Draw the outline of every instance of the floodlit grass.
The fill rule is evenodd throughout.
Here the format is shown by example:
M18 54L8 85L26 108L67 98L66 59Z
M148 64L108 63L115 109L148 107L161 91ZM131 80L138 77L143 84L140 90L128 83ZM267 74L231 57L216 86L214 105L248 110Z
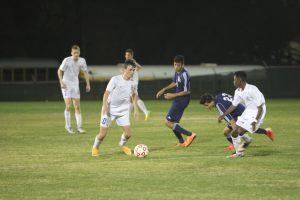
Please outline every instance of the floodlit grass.
M152 199L291 199L300 199L300 100L269 100L267 104L267 115L263 127L272 127L276 134L276 139L273 143L266 137L262 135L252 135L254 139L244 158L229 160L224 158L231 153L223 151L227 143L222 133L225 124L217 124L216 112L210 112L198 105L197 101L192 101L185 113L181 124L188 129L196 132L198 136L195 141L189 148L181 149L175 148L176 140L172 132L164 126L164 118L171 103L170 101L146 101L145 103L152 112L149 121L145 122L140 112L140 120L131 122L133 135L128 145L133 148L136 144L141 143L148 145L150 151L149 157L142 159L127 156L120 152L118 145L121 129L114 124L110 130L106 139L101 145L101 157L91 157L91 147L95 136L98 130L99 113L101 102L82 102L83 121L87 134L69 136L65 131L63 114L64 102L0 103L0 199ZM75 127L75 117L72 113L72 122Z

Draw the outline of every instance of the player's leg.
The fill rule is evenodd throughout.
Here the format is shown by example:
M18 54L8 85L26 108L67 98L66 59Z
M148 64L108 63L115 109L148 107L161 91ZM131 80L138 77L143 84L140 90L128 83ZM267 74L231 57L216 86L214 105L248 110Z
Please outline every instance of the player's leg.
M117 125L122 127L122 130L123 132L120 139L119 145L122 149L122 150L125 154L130 155L132 154L132 152L130 148L124 145L128 142L128 141L131 136L131 132L130 123L129 113L125 115L120 117L116 118L116 121Z
M275 135L271 128L265 128L267 129L259 128L253 133L258 134L263 134L267 136L270 140L274 141Z
M178 143L175 145L178 147L185 147L184 143L185 141L183 138L181 133L175 130L173 130L174 122L173 122L166 120L165 125L166 123L166 126L170 128L170 130L171 128L174 134L178 140Z
M71 127L71 116L70 112L71 110L71 105L72 101L71 98L64 98L65 104L65 109L64 113L65 121L65 129L66 129L68 133L73 134L74 134L74 132Z
M75 111L75 115L77 126L77 131L80 133L85 133L85 130L83 130L82 125L82 118L80 104L80 98L76 98L74 99L73 100L73 104Z
M150 113L146 107L144 103L140 98L138 95L138 97L137 104L140 110L144 113L145 117L145 121L148 120L149 115Z
M241 139L241 135L242 135L247 131L245 130L241 127L237 125L233 130L231 134L233 144L236 152L235 153L235 154L230 155L229 158L232 158L241 157L245 154L244 153L240 151Z
M225 148L225 151L230 151L234 150L234 148L231 136L232 129L230 125L229 125L225 127L223 132L224 134L224 135L230 144L229 143L228 147Z

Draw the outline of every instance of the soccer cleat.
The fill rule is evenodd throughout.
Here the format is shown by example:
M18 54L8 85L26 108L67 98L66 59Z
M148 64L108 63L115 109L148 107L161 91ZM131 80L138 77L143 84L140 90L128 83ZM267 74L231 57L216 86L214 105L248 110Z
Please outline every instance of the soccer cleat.
M74 134L75 133L72 129L71 127L65 127L65 128L69 134Z
M77 132L81 134L86 133L86 131L80 127L81 128L77 128Z
M234 149L234 145L233 144L229 144L224 150L225 151L233 151Z
M145 119L143 120L147 121L149 117L150 113L150 112L149 110L145 116Z
M183 143L179 143L174 146L176 147L185 147L185 144Z
M275 135L272 129L270 128L266 128L267 134L266 132L266 136L271 140L274 141Z
M94 156L95 157L100 155L99 151L100 150L96 148L92 148L92 156Z
M196 137L196 134L194 133L192 133L192 135L187 137L186 141L184 143L185 147L188 147L190 144L191 146L191 144Z
M132 152L130 148L126 146L122 146L122 148L121 146L122 150L125 154L130 156L131 154L132 156Z
M243 152L239 152L237 153L232 154L229 156L226 157L230 159L242 157L244 156L244 153Z

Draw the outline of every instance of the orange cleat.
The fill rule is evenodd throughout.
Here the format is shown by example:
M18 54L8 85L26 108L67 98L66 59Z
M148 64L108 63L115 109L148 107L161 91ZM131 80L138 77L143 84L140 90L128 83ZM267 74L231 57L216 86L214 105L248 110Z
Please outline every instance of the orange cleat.
M224 151L231 151L235 150L235 149L233 144L229 144L228 147L225 148Z
M186 141L184 143L185 147L188 147L190 144L191 146L191 144L196 137L196 134L194 133L192 133L192 135L187 137Z
M274 141L275 135L272 130L271 128L266 128L267 134L266 132L266 136L271 140Z
M174 146L176 147L185 147L185 143L179 143Z

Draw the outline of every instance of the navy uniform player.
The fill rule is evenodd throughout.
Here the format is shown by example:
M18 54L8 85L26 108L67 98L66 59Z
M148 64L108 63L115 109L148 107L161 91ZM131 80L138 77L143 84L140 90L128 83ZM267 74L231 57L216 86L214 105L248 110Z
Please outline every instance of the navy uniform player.
M158 98L164 94L164 98L168 100L173 100L172 105L166 117L166 126L172 129L179 142L176 146L181 147L188 147L193 141L196 137L196 134L185 129L179 125L180 120L183 115L185 109L189 105L191 89L190 84L190 77L188 71L184 67L184 57L181 55L177 55L174 59L174 64L175 74L172 83L167 86L163 88L156 94L156 98ZM175 87L176 87L176 93L164 93L168 90ZM186 140L183 139L182 134L187 136Z
M206 93L200 97L200 104L204 105L206 107L210 110L214 108L218 109L219 115L222 115L232 104L233 97L231 95L224 93L220 93L214 97L210 94ZM224 117L225 122L226 121L227 125L224 129L224 134L227 139L230 143L230 145L225 149L228 150L234 150L234 147L232 143L231 133L234 128L236 128L236 122L239 116L241 116L245 109L244 105L240 103L241 104L238 104L235 110ZM274 140L274 136L272 131L270 130L272 129L265 129L259 128L259 129L255 131L255 133L260 134L265 134L269 139ZM248 141L251 141L251 138L247 135L245 134L241 137Z

